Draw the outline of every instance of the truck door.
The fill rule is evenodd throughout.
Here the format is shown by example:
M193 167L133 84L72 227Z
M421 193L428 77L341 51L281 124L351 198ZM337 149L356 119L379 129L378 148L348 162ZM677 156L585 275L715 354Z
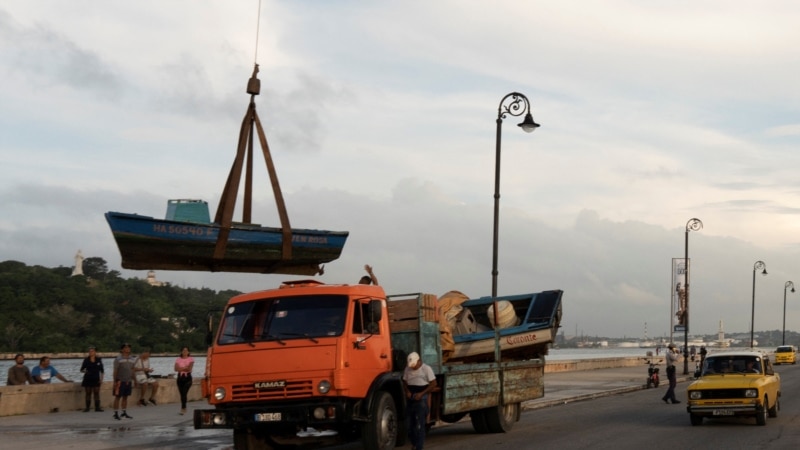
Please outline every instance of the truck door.
M391 349L389 343L389 333L386 319L380 312L384 306L384 301L369 298L353 300L350 334L351 345L348 350L344 366L353 370L353 375L365 381L364 391L368 388L369 382L382 373L391 371Z

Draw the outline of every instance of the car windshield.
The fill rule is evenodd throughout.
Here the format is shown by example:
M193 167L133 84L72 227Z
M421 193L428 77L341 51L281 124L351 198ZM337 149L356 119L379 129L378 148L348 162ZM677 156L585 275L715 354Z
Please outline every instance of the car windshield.
M776 353L789 353L793 352L793 348L789 346L781 346L776 349Z
M316 295L310 296L261 299L232 305L227 308L220 326L221 330L218 340L218 344L230 344L246 342L271 341L282 342L291 339L308 339L314 342L318 342L316 338L338 336L343 334L347 307L348 297L341 295Z
M720 355L705 358L702 375L734 373L762 373L762 359L756 356L742 355Z

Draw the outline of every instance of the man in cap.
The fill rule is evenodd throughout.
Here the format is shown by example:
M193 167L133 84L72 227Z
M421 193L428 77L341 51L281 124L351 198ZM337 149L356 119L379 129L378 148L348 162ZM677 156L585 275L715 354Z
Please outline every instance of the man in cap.
M114 400L113 404L114 412L113 418L120 421L122 417L132 419L127 413L126 409L127 405L127 398L132 394L132 383L134 374L134 370L135 357L131 356L131 345L125 342L121 347L120 355L115 358L113 366L113 388ZM120 402L122 407L122 415L119 414Z
M412 450L422 450L424 441L427 416L429 408L428 403L428 395L437 385L435 376L431 367L422 362L417 352L413 352L408 355L407 364L402 377L404 391L407 399L407 412L408 436L412 446Z
M680 401L676 399L674 390L677 384L676 373L676 365L680 359L680 353L674 344L670 342L666 355L666 368L669 386L667 391L662 399L665 403L670 404L670 400L672 404L680 403Z

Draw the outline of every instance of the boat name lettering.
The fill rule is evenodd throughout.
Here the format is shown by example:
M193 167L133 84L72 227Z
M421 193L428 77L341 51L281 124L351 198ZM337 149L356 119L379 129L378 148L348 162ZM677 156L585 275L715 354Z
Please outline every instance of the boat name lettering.
M536 343L537 339L535 332L534 334L530 334L514 336L510 336L506 338L506 342L510 345L524 344L531 343Z
M323 244L327 244L327 237L323 236L318 236L296 235L292 235L292 242L304 243Z
M206 227L195 226L187 225L176 225L154 224L153 227L154 231L158 233L164 233L176 235L185 235L202 236L206 234Z
M254 382L254 389L280 389L286 386L286 380L279 380L277 381L270 381Z

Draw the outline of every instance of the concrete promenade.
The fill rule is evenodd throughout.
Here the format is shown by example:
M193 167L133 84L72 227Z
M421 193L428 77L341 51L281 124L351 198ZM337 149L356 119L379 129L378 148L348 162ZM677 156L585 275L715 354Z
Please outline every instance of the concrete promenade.
M178 415L179 405L166 401L157 406L139 407L132 400L127 412L135 418L116 422L111 416L113 412L104 400L105 412L84 412L76 409L47 413L28 414L0 417L0 442L11 440L20 445L16 448L72 448L93 449L126 448L119 440L122 431L128 445L138 441L138 448L146 448L155 436L173 436L177 433L201 434L206 432L192 429L192 410L207 407L206 401L191 401L186 415ZM561 371L557 369L576 366L553 366L545 373L545 397L523 403L523 410L536 409L645 389L647 366L644 361L626 357L624 361L616 361L623 367L605 367L593 369ZM679 369L677 396L684 402L685 383L691 376L681 375ZM662 384L652 392L654 396L662 396L667 387L662 363ZM597 366L608 366L606 361L593 364ZM91 442L86 441L87 434L92 436Z

